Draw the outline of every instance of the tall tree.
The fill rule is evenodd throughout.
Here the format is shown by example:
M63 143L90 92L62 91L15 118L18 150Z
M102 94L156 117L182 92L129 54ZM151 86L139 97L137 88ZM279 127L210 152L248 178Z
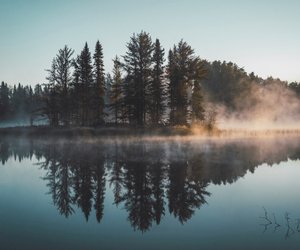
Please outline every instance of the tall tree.
M94 60L94 74L95 78L92 96L93 94L92 102L92 106L94 114L94 123L98 125L103 123L104 121L104 109L105 105L104 101L105 87L104 66L103 59L103 51L102 46L98 40L95 47L95 52L93 56Z
M72 63L72 56L74 52L74 50L73 50L66 45L63 49L60 49L56 58L57 69L56 74L56 80L59 88L60 100L60 109L61 113L62 121L64 125L69 125L70 121L69 95L68 90L72 81L71 71Z
M8 118L8 116L10 112L10 98L9 96L10 92L8 87L7 84L2 81L1 85L0 86L0 121Z
M117 124L119 119L121 118L122 112L121 113L122 107L122 82L121 67L121 63L117 55L113 61L114 65L113 70L113 77L112 81L110 101L111 105L110 105L114 118L115 124Z
M194 65L195 69L194 74L193 90L191 100L191 106L192 110L191 113L192 123L196 123L204 121L205 117L204 101L203 90L202 92L201 82L206 76L207 75L207 71L205 67L203 60L202 62L197 56L194 61Z
M155 44L153 56L153 60L154 66L152 72L152 80L150 86L150 105L149 107L152 124L156 125L160 123L165 112L166 105L165 100L165 90L163 80L164 66L163 68L164 58L164 49L161 47L159 39L156 39Z
M91 89L93 82L93 70L91 56L87 43L85 43L85 45L78 59L78 80L80 95L80 106L79 104L80 110L81 124L82 126L86 126L91 125L91 113L89 109L89 108L91 101L90 97L91 93Z
M195 100L196 94L198 95L200 94L196 92L199 90L199 81L201 80L203 68L199 58L194 56L194 50L185 42L181 40L169 53L169 60L167 72L168 72L169 84L168 88L170 100L170 123L174 125L185 125L188 123L189 115L189 104L190 102L188 93L189 89L193 88L193 84L196 83L195 93L194 100ZM197 104L194 101L194 106Z
M139 126L144 126L146 122L146 117L147 109L146 109L149 104L149 92L148 88L151 81L151 67L153 62L152 57L154 47L150 35L147 33L142 31L142 32L136 35L135 34L131 37L130 41L127 45L127 54L123 57L125 62L124 67L127 74L126 77L125 103L128 108L129 121Z
M70 121L70 103L69 88L72 82L72 74L71 70L72 66L72 57L74 50L65 45L63 49L60 49L58 53L52 62L51 69L46 71L50 72L47 78L45 78L49 81L49 85L51 96L48 98L57 98L57 100L48 100L48 104L53 103L57 103L53 106L57 105L59 107L52 107L48 106L48 110L53 110L49 113L55 114L62 123L65 126L69 125Z
M169 50L168 56L168 60L167 73L169 81L168 82L168 88L169 100L168 105L170 109L169 118L169 123L172 125L174 125L175 121L176 95L175 96L176 77L177 74L175 64L175 60L173 52L176 49L174 48L173 50Z

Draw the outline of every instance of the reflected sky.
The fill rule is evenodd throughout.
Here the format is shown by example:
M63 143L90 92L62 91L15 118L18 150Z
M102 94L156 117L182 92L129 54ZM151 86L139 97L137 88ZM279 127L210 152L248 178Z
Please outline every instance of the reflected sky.
M289 137L276 138L186 141L142 142L101 141L90 143L49 140L45 141L13 138L4 138L0 140L0 222L0 238L3 249L121 249L180 249L184 248L197 249L201 247L205 249L298 249L300 239L298 218L300 218L299 183L300 170L299 166L300 146L299 138ZM268 226L263 207L267 210L267 218L273 223ZM275 221L281 225L276 228Z

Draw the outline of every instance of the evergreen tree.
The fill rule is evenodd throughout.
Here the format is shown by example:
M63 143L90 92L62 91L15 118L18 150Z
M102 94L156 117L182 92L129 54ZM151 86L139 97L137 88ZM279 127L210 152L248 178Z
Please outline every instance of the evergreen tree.
M71 48L68 48L68 46L63 47L65 48L59 50L58 54L56 57L56 81L58 86L61 118L63 125L69 125L70 121L69 94L69 88L72 81L71 73L72 61L72 56L74 52Z
M165 91L163 83L163 77L164 69L163 65L164 61L164 49L162 48L158 39L156 39L154 51L153 56L153 60L154 66L152 72L152 80L150 86L150 107L149 107L152 124L156 125L160 123L164 114L166 106L165 101Z
M78 81L79 89L78 87L80 98L79 96L80 101L79 108L80 110L81 126L86 126L91 125L91 113L89 108L91 103L91 99L90 98L91 94L91 90L93 82L93 70L91 56L87 43L85 43L85 45L78 59Z
M195 112L199 113L198 116L201 113L200 104L195 103L196 97L199 98L199 83L203 76L203 67L200 61L200 59L194 56L194 50L185 42L181 40L169 53L168 73L169 83L168 92L169 90L170 106L170 123L173 125L185 125L188 123L189 113L189 104L190 102L188 92L191 87L193 88L193 84L198 85L195 89L194 100L193 104L195 108Z
M103 55L102 46L99 41L97 41L93 58L94 58L94 74L95 78L92 96L93 94L92 103L93 101L92 106L94 114L94 123L96 124L100 124L104 122L104 109L105 105L104 101L105 87L104 66L103 59Z
M2 81L1 85L0 86L0 121L8 118L8 116L10 112L10 92L8 87L7 84Z
M77 56L73 61L72 63L73 67L73 79L71 91L72 104L71 107L71 119L73 124L77 126L81 125L82 121L81 116L82 111L81 108L81 94L82 96L81 90L81 86L79 80L80 73L79 70L80 56Z
M142 31L142 32L136 35L135 34L131 37L130 41L127 45L128 50L125 56L123 57L125 62L124 67L127 74L125 80L126 80L125 91L125 104L128 110L127 110L130 124L131 122L139 126L144 126L146 122L146 118L147 108L150 103L149 100L149 92L148 88L151 81L151 67L153 62L152 57L154 47L150 35L147 33Z
M48 110L47 115L51 116L50 120L55 117L57 117L53 120L56 120L53 125L59 125L60 120L64 126L68 126L70 122L70 102L69 89L72 82L71 70L72 64L72 55L75 52L66 45L63 49L60 49L57 55L52 62L51 69L47 70L49 74L47 78L46 78L49 82L49 93L47 104L48 105L47 110ZM56 98L51 101L49 98Z
M97 162L94 171L93 176L94 196L94 207L96 211L96 218L99 224L103 216L104 208L105 189L105 185L106 181L105 177L104 158L102 157L97 157Z
M105 85L104 102L105 108L104 110L105 116L110 117L107 119L110 119L111 100L111 91L113 79L110 73L107 73L105 77Z
M113 61L114 65L113 70L113 76L111 90L111 96L110 100L111 105L110 105L114 118L115 124L117 124L119 119L121 118L122 112L121 114L122 104L122 83L121 68L121 64L117 55Z
M204 100L203 93L201 86L201 81L205 78L207 74L207 70L206 70L203 62L197 57L194 62L195 68L195 73L193 86L193 90L191 99L192 115L192 122L195 123L203 121L205 118Z
M173 51L176 49L174 48L173 50L169 50L168 59L167 74L169 79L168 88L169 100L168 105L170 109L169 118L169 123L172 125L176 124L175 123L175 119L176 97L175 92L176 80L176 72L175 61Z
M203 121L205 118L205 112L203 103L204 103L202 91L201 86L199 82L195 82L194 85L191 101L192 111L192 122L195 123Z

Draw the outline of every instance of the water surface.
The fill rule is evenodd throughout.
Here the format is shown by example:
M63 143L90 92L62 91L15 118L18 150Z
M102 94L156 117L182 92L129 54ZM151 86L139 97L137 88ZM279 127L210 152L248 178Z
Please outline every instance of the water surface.
M125 141L120 140L84 141L54 140L26 139L8 137L0 139L0 249L7 249L299 249L300 245L300 168L299 164L300 150L300 137L279 137L236 139L204 139L184 140L176 139Z

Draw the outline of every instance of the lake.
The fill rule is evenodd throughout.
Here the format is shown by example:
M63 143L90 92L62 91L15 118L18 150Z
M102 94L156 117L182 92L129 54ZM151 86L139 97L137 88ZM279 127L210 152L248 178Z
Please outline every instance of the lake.
M289 136L207 139L158 138L136 139L86 140L48 139L5 137L0 139L0 249L9 249L300 249L300 136Z

